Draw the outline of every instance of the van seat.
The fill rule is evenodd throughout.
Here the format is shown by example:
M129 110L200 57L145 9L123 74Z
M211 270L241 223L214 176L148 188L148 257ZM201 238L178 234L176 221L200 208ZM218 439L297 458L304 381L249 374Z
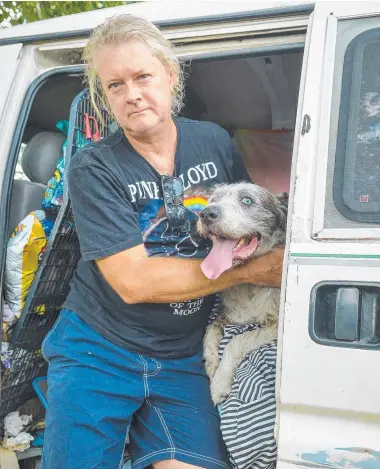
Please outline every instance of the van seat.
M8 237L10 236L17 225L26 215L35 210L42 209L41 204L43 200L48 180L53 176L58 159L62 156L62 145L66 137L62 133L48 131L44 131L33 136L26 146L22 156L21 165L24 173L31 181L14 179L13 183L11 195L10 216L8 228Z

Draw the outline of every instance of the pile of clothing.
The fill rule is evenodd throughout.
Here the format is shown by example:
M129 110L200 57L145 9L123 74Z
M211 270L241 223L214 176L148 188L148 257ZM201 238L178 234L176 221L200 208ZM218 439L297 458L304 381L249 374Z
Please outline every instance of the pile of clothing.
M13 451L23 452L31 447L31 445L35 447L41 447L43 442L42 443L41 435L45 426L44 417L44 409L39 399L37 398L33 398L24 404L17 410L8 414L4 419L3 438L1 445L5 449Z

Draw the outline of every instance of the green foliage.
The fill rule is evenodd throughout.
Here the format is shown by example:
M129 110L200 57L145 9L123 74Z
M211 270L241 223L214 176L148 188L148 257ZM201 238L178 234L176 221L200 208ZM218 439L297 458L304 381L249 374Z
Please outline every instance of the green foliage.
M121 1L0 1L0 26L8 26L32 22L38 20L51 18L104 8L112 7L135 2Z

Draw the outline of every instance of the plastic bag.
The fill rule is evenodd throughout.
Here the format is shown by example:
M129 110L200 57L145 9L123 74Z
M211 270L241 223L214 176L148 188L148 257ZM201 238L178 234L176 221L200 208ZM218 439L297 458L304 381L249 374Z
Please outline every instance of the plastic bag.
M5 300L12 312L18 317L23 309L26 297L28 293L35 275L42 255L46 247L48 237L52 226L52 222L46 218L45 212L41 210L32 212L19 223L8 242L5 272L5 283L4 294Z
M15 451L22 452L30 448L30 442L34 440L33 436L26 432L21 432L15 437L11 437L7 435L5 436L2 444L4 448L11 449L9 450Z
M13 351L10 346L8 342L6 342L2 341L1 346L1 352L0 356L3 367L7 369L11 368L12 364L12 357Z
M32 421L32 415L20 415L20 412L18 410L10 413L5 417L4 422L4 429L7 434L12 437L15 437L24 431L25 427Z
M3 324L12 324L18 318L13 311L12 311L7 303L4 303L3 312L2 319L3 317Z
M49 179L45 193L44 199L42 202L42 208L52 210L57 210L62 205L63 199L63 193L64 189L63 182L64 175L65 159L67 147L67 138L62 145L62 157L58 161L56 165L56 169L52 178ZM68 127L69 123L65 120L57 121L56 127L60 130L67 136L68 132Z

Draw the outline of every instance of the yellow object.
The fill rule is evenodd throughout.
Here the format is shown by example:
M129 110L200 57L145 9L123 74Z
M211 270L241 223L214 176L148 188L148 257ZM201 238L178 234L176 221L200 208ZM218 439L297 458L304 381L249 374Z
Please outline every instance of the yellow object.
M0 447L0 469L19 469L19 466L17 457L14 451L4 448Z
M7 255L5 271L5 290L4 288L5 299L11 310L17 315L22 311L25 301L38 267L40 258L47 244L47 240L44 229L41 223L45 218L45 214L43 210L38 210L31 213L17 226L8 242L7 249Z

